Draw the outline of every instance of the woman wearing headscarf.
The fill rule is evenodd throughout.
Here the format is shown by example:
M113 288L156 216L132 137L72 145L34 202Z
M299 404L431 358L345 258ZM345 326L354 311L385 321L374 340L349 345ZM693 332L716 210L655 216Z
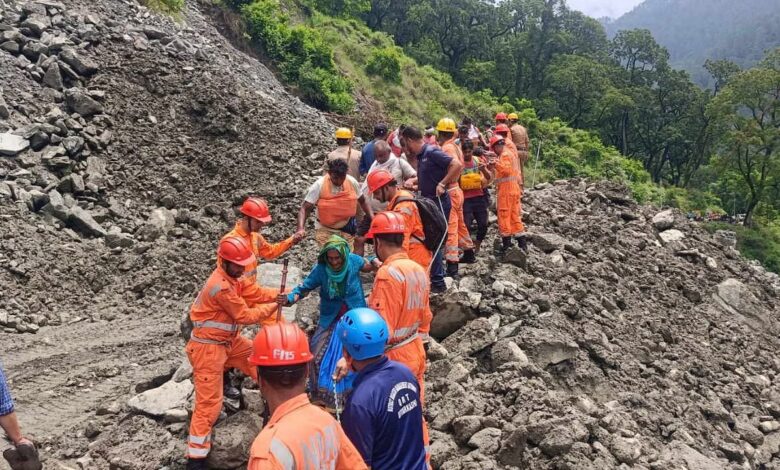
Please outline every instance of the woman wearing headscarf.
M319 252L317 264L301 284L296 287L288 294L279 294L279 303L285 306L296 303L314 289L319 288L320 300L320 314L317 327L310 341L311 349L314 359L311 364L309 389L312 401L321 403L330 409L335 409L335 400L332 376L337 362L343 355L341 341L333 334L338 320L347 310L367 306L359 273L373 270L372 264L367 260L350 252L348 242L340 236L333 235ZM351 388L351 378L347 377L346 383L338 382L335 392L342 394Z

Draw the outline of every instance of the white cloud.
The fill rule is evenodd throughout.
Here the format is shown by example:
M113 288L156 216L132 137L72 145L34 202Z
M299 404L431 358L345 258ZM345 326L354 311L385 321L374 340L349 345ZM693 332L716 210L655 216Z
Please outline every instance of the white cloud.
M631 9L644 0L568 0L567 2L570 8L581 11L586 14L595 18L599 18L605 16L613 18L617 18Z

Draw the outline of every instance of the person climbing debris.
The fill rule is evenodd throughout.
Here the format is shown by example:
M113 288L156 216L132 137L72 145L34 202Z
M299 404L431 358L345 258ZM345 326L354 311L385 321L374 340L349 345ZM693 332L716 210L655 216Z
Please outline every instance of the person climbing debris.
M502 243L501 248L503 252L511 247L512 239L516 237L518 245L521 249L526 250L526 242L521 214L521 199L520 180L521 174L517 158L506 148L505 141L502 137L496 135L491 138L491 149L498 156L498 160L491 160L490 164L491 168L495 168L495 182L497 189L498 228Z
M316 208L317 220L315 227L315 239L320 246L324 246L333 235L337 235L347 240L351 251L357 230L357 223L356 219L358 203L368 217L373 217L373 213L365 198L360 191L360 186L357 180L348 174L347 163L340 159L328 161L328 170L327 174L317 179L309 188L299 211L297 223L297 231L301 232L305 230L306 221L312 211Z
M449 277L458 278L459 263L475 263L474 245L464 221L463 208L463 193L456 179L447 188L451 202L451 209L449 215L448 239L446 243L444 256L447 264L446 272ZM447 118L442 118L437 125L438 136L437 140L443 151L459 162L462 168L464 160L460 147L456 142L455 136L457 129L454 120Z
M242 202L239 211L241 215L238 219L233 229L223 236L222 240L232 237L242 238L252 250L255 260L246 266L244 274L239 278L242 285L242 296L249 306L258 303L266 303L275 301L278 290L260 287L257 282L257 271L260 260L273 260L284 254L293 246L304 238L306 232L300 231L281 242L273 244L266 241L261 232L262 228L267 224L271 223L272 219L267 202L261 198L249 197ZM223 397L236 409L240 399L240 390L231 384L228 371L226 371L223 380ZM222 265L222 260L218 255L217 260L217 266Z
M431 267L432 251L426 243L426 234L417 200L412 192L403 189L399 189L397 179L387 171L380 170L370 174L367 180L367 189L372 198L385 204L387 209L398 213L403 217L406 230L404 234L403 248L411 259L427 270ZM437 238L446 237L446 226L444 232ZM438 212L438 207L433 209Z
M336 333L343 345L345 359L356 373L352 392L345 404L342 420L344 431L361 454L367 466L375 470L391 470L398 469L421 470L427 469L425 446L423 438L423 423L422 404L419 393L420 387L417 379L405 365L389 359L384 353L390 335L387 323L376 311L369 308L359 308L347 312L338 323Z
M403 139L404 151L409 158L416 160L418 176L418 186L420 195L434 202L440 209L445 220L449 220L451 201L446 188L457 182L463 166L458 159L453 158L439 148L424 143L422 135L418 129L410 126L405 128L402 135ZM435 250L430 270L431 288L433 292L445 292L447 288L444 281L443 250Z
M41 470L42 466L37 449L32 441L23 435L17 417L14 407L14 402L8 387L2 365L0 363L0 426L13 446L3 451L3 456L10 466L12 470Z
M485 196L485 190L493 180L493 175L483 157L474 156L474 143L470 140L464 140L460 145L464 160L464 167L459 182L464 198L463 211L465 224L468 230L476 222L476 229L474 239L475 254L478 253L488 231L488 201Z
M190 424L187 451L187 470L207 468L205 461L211 448L211 430L221 412L223 403L223 372L229 368L236 368L255 379L256 370L248 366L247 359L251 351L251 342L239 334L240 325L274 323L278 305L273 299L266 303L250 305L242 296L243 284L240 278L244 275L247 266L256 261L255 255L244 239L239 237L228 237L219 242L217 255L222 261L208 279L191 307L190 313L193 329L185 350L192 366L195 391L195 403Z
M338 128L335 133L335 137L337 145L336 149L329 153L324 164L323 169L327 171L329 162L339 159L347 163L349 175L357 180L360 179L361 152L352 147L353 139L353 131L347 128Z
M247 469L254 470L326 469L346 470L362 470L367 468L361 455L346 435L338 422L329 413L310 403L306 393L306 384L309 371L308 365L313 359L305 333L295 324L281 323L261 329L253 341L252 352L248 359L268 408L271 417L252 444Z
M320 300L318 325L311 339L311 349L315 355L311 365L309 393L313 401L334 410L338 404L333 392L332 376L338 360L341 356L341 345L337 337L333 335L337 321L347 310L366 306L365 297L359 273L374 270L372 263L362 257L351 253L347 241L335 234L321 249L315 267L299 286L295 287L289 294L279 294L277 301L284 306L293 305L314 289L319 289ZM338 384L337 393L342 394L348 392L350 385L349 380Z

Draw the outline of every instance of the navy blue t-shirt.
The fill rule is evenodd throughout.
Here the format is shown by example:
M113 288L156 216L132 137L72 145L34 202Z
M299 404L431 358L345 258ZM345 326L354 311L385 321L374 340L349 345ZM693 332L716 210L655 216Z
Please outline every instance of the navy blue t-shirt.
M386 356L360 371L355 378L352 392L347 400L342 417L342 426L345 432L372 470L419 470L426 469L425 454L422 430L423 419L417 379L408 368L402 364L389 360Z
M422 149L421 153L418 157L418 166L417 170L418 176L418 188L422 196L431 199L436 197L436 187L445 177L452 158L437 146L425 144Z
M359 167L359 171L361 175L366 174L375 160L375 156L374 149L375 140L372 140L365 145L362 150L360 162Z

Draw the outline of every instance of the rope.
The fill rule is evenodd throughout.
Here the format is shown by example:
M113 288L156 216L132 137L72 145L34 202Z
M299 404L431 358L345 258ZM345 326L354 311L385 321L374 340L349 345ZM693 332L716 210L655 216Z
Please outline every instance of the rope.
M340 416L341 412L340 408L339 395L337 391L337 383L334 379L333 382L333 386L334 402L336 419L339 423L340 421Z

